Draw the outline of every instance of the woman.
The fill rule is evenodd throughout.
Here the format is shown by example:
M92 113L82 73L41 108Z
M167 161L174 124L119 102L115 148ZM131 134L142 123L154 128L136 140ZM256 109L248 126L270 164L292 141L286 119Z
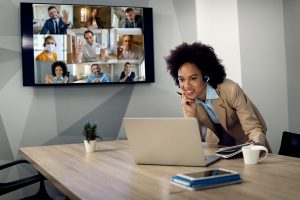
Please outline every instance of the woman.
M51 67L52 69L52 75L46 74L45 79L45 83L49 84L58 84L67 83L68 81L67 72L67 68L65 63L61 61L57 61L53 63Z
M50 35L49 34L46 38L45 36L43 47L44 45L44 51L39 54L36 58L36 61L56 61L57 59L57 54L58 53L54 52L56 46L56 42L54 37Z
M89 17L88 22L88 29L96 29L101 28L100 23L100 18L98 16L98 11L97 9L93 9L92 14L92 15L93 16Z
M196 117L199 123L202 140L209 143L218 143L219 145L230 146L250 142L255 142L255 144L263 145L267 147L270 152L271 150L266 138L266 134L267 128L264 120L256 107L239 86L238 84L231 80L226 78L224 67L216 55L213 48L200 42L191 44L184 43L175 48L166 59L168 71L175 81L175 84L179 86L181 90L181 101L184 117Z

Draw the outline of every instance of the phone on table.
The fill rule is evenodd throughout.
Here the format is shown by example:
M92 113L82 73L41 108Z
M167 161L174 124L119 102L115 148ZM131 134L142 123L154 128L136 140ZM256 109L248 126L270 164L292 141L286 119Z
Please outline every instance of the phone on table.
M178 177L181 177L192 181L204 179L210 178L214 178L228 176L236 174L238 174L238 172L230 171L225 169L217 168L219 169L215 169L198 172L188 173L181 174L177 174Z
M171 183L173 184L189 190L198 190L210 188L223 186L238 183L240 183L242 180L239 173L225 169L219 168L215 169L212 169L203 171L188 173L182 173L171 177Z

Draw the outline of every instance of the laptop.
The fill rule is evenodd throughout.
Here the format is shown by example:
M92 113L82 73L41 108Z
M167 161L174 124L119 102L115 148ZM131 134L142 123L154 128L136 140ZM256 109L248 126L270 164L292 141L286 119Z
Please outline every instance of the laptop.
M194 118L123 118L123 122L128 141L134 160L138 164L168 165L193 166L206 166L220 159L220 156L205 156L204 153L197 120Z

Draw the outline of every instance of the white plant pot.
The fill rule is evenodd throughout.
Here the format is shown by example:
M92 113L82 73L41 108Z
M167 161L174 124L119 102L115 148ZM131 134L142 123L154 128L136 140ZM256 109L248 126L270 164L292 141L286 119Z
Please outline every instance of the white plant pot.
M96 149L96 140L92 140L88 142L87 140L84 140L84 143L86 152L90 153L88 152L94 152Z

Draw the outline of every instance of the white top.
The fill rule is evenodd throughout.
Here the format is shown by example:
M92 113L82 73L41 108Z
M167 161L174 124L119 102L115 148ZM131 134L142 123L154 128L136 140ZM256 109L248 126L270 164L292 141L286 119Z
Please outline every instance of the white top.
M99 61L98 60L98 54L96 54L96 50L97 46L99 48L102 46L94 41L92 45L87 44L89 43L84 44L82 49L80 53L79 54L78 59L78 63L93 62Z

